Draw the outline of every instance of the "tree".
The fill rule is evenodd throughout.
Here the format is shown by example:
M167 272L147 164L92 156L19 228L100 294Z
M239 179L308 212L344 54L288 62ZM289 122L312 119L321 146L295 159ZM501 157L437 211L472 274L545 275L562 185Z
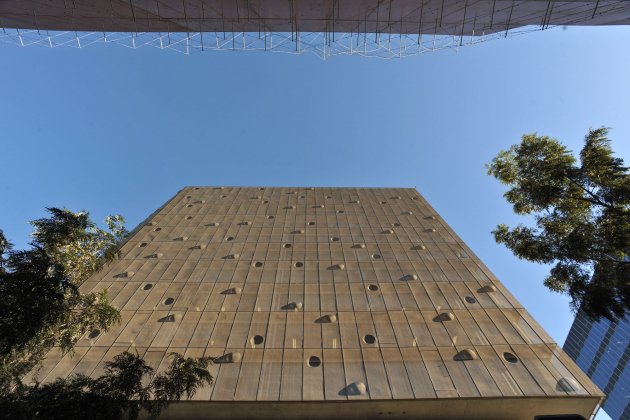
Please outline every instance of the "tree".
M206 368L212 358L191 359L173 352L168 370L147 380L154 372L139 356L124 352L107 364L105 375L95 379L80 375L59 379L47 384L24 385L20 378L38 365L53 346L58 346L65 353L72 352L76 341L85 334L95 329L106 331L121 318L119 312L109 304L106 290L82 295L78 287L107 262L117 258L119 245L127 234L122 216L111 216L106 219L107 230L97 227L86 212L74 213L66 209L48 208L51 217L31 221L34 228L29 250L15 250L0 230L0 313L7 315L0 317L0 412L12 418L137 418L141 408L147 410L151 417L156 417L170 401L193 396L198 387L214 380Z
M524 135L520 144L514 145L507 151L501 151L487 166L488 173L511 188L503 195L518 215L533 215L536 227L518 226L512 229L501 223L493 233L496 241L506 246L519 258L539 263L554 264L544 282L551 291L569 294L573 310L581 309L593 319L606 318L612 320L621 319L630 308L630 175L622 159L614 156L606 128L590 129L578 159L556 139L534 134Z
M0 411L7 418L18 420L42 418L54 420L73 419L81 420L118 419L124 418L137 419L142 409L149 415L154 420L171 401L178 400L185 396L190 399L201 385L212 382L212 377L207 370L211 358L185 358L176 353L170 353L171 363L166 371L155 376L148 384L144 384L146 377L153 375L153 369L138 356L128 352L123 352L105 365L105 374L97 378L91 378L84 375L75 375L68 378L59 378L52 382L43 385L27 386L20 384L15 391L0 399Z

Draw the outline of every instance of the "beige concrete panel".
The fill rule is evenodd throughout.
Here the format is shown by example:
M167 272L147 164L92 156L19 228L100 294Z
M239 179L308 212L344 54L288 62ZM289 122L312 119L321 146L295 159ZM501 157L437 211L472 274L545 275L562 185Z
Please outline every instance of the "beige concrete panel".
M65 378L72 372L88 351L88 347L84 347L80 348L74 348L74 354L66 353L50 372L45 376L38 376L43 382L51 382L58 378Z
M531 344L542 344L543 341L516 309L503 309L502 311L503 315L507 318L514 328L525 341L526 343Z
M196 295L199 289L200 285L199 283L190 283L184 285L179 294L174 298L175 300L172 306L173 310L182 310L195 309L192 306L192 300Z
M147 322L150 316L158 317L158 315L151 312L135 312L131 318L125 326L121 333L115 338L114 343L118 345L129 345L135 342L136 337L140 332L143 328Z
M232 312L220 312L217 319L216 323L211 335L208 347L221 348L225 348L233 325L236 313Z
M271 305L273 294L273 284L260 284L255 305L255 310L260 311L267 312L271 310Z
M338 319L340 335L341 339L339 345L342 348L359 348L359 341L360 339L357 332L357 321L353 312L339 312L337 315Z
M218 312L203 311L201 315L188 344L188 348L204 348L208 345L218 317Z
M158 331L154 336L155 337L151 343L151 347L169 347L172 340L175 334L181 325L185 314L183 311L172 311L168 313L170 318L171 314L174 318L172 322L168 317L167 319L163 318L157 320L157 324L161 324ZM143 336L144 328L136 339ZM147 330L152 332L152 328ZM150 339L150 332L148 336ZM151 321L150 317L149 321Z
M386 307L388 311L398 311L402 309L402 306L400 301L396 290L393 283L379 283L381 293Z
M351 291L349 283L345 282L343 283L335 283L334 287L336 302L336 306L338 311L353 311L354 309L352 299Z
M323 349L323 355L322 362L324 377L324 389L325 393L324 398L327 400L345 400L348 398L343 391L346 386L345 380L343 358L343 352L339 349Z
M258 400L277 401L280 399L280 388L282 375L283 355L283 349L265 349L261 369L257 397Z
M192 310L199 311L204 310L211 295L215 285L206 283L201 283L195 293L193 297L191 298L190 307Z
M436 282L427 282L423 284L430 299L434 307L439 311L444 309L449 308L449 305Z
M288 299L289 283L283 284L276 283L274 288L271 309L273 311L281 311L283 307L289 303Z
M284 312L271 312L270 315L266 341L265 348L283 348L284 344L285 336L286 319L287 314Z
M469 311L465 310L453 310L452 313L454 314L455 318L461 326L465 332L472 345L479 346L488 345L490 344L480 327L479 327Z
M129 351L135 354L135 347L123 346L114 345L114 346L108 348L107 351L100 361L95 366L90 376L93 378L97 378L101 376L105 373L105 366L107 362L111 362L117 356L125 351Z
M236 390L235 399L241 401L253 401L257 399L261 369L261 365L263 360L263 349L245 349L241 364Z
M539 323L534 320L528 312L524 309L517 309L517 311L523 319L528 325L536 334L539 339L544 343L552 344L551 343L555 344L554 340L549 336L545 330L541 327Z
M249 346L249 341L251 337L248 336L252 319L252 312L236 312L228 340L227 347L234 348L245 348Z
M451 283L436 283L443 295L447 299L448 307L452 309L464 309L465 307L463 301L464 295L463 297L459 294Z
M488 341L493 345L502 344L506 344L506 340L499 329L495 326L494 322L490 319L486 311L478 309L471 309L469 312L475 320L477 324L480 328Z
M453 346L452 338L447 329L446 328L444 323L436 319L440 313L433 311L421 311L425 323L429 331L431 337L436 346Z
M111 305L119 310L123 308L132 296L137 290L138 286L138 283L132 282L127 282L124 286L120 292L116 296L116 297L111 299Z
M85 334L80 340L76 342L75 347L80 347L107 346L111 346L118 336L123 330L129 321L133 316L135 312L133 311L120 311L120 323L115 323L107 332L103 331L94 339L89 338L91 331Z
M304 339L304 323L303 312L287 312L286 327L284 344L284 348L289 348L293 349L302 348Z
M316 321L321 318L322 314L319 312L306 311L308 312L304 312L304 322L303 326L304 330L304 337L303 348L323 348L322 333L323 327L328 327L328 325Z
M97 365L103 358L106 353L109 349L109 347L90 347L74 368L70 374L75 375L80 374L90 376L93 371Z
M589 392L580 385L578 380L574 376L550 349L547 345L544 344L530 345L531 353L536 355L555 379L555 390L560 392L561 388L558 384L561 379L574 380L574 391L571 391L570 394L577 395L589 395Z
M357 349L342 349L343 357L343 361L345 374L346 386L347 387L354 383L362 383L368 386L367 378L363 360L363 356L361 350ZM370 398L368 394L361 394L357 395L353 393L348 393L346 388L343 389L342 394L347 396L349 400L362 400Z
M454 360L454 356L457 354L457 350L452 347L438 347L438 350L451 379L460 397L477 397L481 395L465 365L464 362Z
M409 325L407 317L405 316L405 312L401 311L393 312L392 310L389 315L393 328L396 337L397 343L399 347L411 347L416 345L416 340L412 331Z
M404 366L415 398L435 398L436 396L430 377L421 355L417 348L401 348L400 350ZM383 349L388 351L391 349Z
M217 375L210 400L217 401L230 401L234 400L237 385L239 378L241 368L243 363L239 362L237 363L221 363ZM226 349L225 353L241 352L245 351L242 349Z
M330 283L331 284L320 284L320 310L322 313L335 312L337 311L336 301L335 290L334 284Z
M462 346L470 346L471 342L466 332L457 319L458 318L448 321L441 321L450 335L453 345Z
M562 391L557 385L557 381L559 378L554 377L554 373L557 373L549 370L549 365L544 363L531 349L529 346L524 344L525 345L512 345L513 352L518 358L520 363L524 365L530 374L547 395L566 395L566 392Z
M501 332L501 333L506 340L508 344L524 344L525 340L524 339L515 328L513 324L507 319L503 311L499 309L486 309L486 312L494 324Z
M170 346L175 347L188 347L191 339L199 321L202 313L194 311L187 311L184 315L180 325L172 339Z
M422 282L409 282L407 283L413 295L417 305L420 310L434 310L435 308Z
M378 342L381 347L389 347L398 345L391 321L387 312L372 312L372 316L374 324L376 330L376 334Z
M435 346L433 339L422 314L422 313L415 311L405 311L406 318L413 335L413 339L412 346L416 346L422 348L431 348Z
M303 400L323 400L324 396L323 367L321 363L317 366L313 366L305 365L303 371L303 383L302 396ZM315 356L322 360L322 350L318 349L304 349L304 356L305 360L309 360L310 357Z
M368 348L364 347L362 350L365 369L368 382L366 383L367 389L371 399L387 399L392 398L392 395L386 372L383 363L383 356L379 348Z
M437 350L426 350L420 352L423 361L436 394L441 391L454 392L455 390L455 386L442 358ZM439 393L437 396L440 397Z
M407 282L403 283L394 283L394 287L399 300L404 310L415 310L419 309L417 303L413 294Z
M598 388L563 350L555 343L553 344L547 344L547 346L553 354L564 366L585 389L591 395L597 396L602 395L602 391ZM561 372L561 367L557 369Z
M280 400L285 401L297 401L302 400L303 378L303 369L309 368L305 363L304 358L308 359L311 356L309 350L304 350L304 356L302 349L286 349L283 354L282 372L282 376L280 392Z
M352 301L353 307L355 311L367 311L370 309L366 293L367 293L366 285L362 283L350 283L349 285Z
M408 374L399 349L397 348L381 348L382 357L393 399L409 399L414 398L413 390L409 379Z
M521 362L519 356L513 348L512 346L504 345L493 345L492 348L496 354L498 359L504 366L515 381L522 392L526 396L539 396L546 395L546 393L536 379L530 372L524 363ZM507 352L511 353L519 357L519 362L515 363L510 363L505 360L504 355Z
M502 362L495 350L490 346L476 346L475 350L479 357L492 377L493 381L499 388L501 395L506 396L522 396L523 394L516 381L511 375L509 371L504 364L505 360ZM474 375L472 377L476 379Z

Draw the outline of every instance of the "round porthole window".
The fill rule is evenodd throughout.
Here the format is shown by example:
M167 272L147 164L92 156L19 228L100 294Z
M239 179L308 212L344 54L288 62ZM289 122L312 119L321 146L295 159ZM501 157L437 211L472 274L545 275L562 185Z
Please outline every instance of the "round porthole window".
M259 268L263 266L263 262L256 262L254 265L254 267Z
M316 224L316 222L312 221L307 223L309 224L307 225L311 226L315 226Z
M234 240L234 237L230 236L228 237L226 237L226 241L230 241Z
M192 204L188 204L186 207L190 208L194 206Z
M316 356L312 356L308 359L307 363L309 367L319 367L321 364L321 359L318 357Z
M363 337L363 341L367 344L374 344L376 341L376 337L370 334L368 334Z
M174 299L170 297L168 298L164 301L165 306L166 305L169 305L173 304L174 300Z
M295 264L294 262L294 267L299 268L303 267L304 264L301 262L296 262Z
M476 303L476 299L474 297L470 296L466 296L466 298L465 299L467 303L472 304Z
M518 362L518 358L513 354L509 352L504 352L503 354L503 358L508 362L514 364Z
M93 329L88 336L88 338L93 339L99 336L100 334L100 330L96 329Z
M370 284L368 287L368 290L373 291L378 291L379 289L379 287L378 286L374 284Z
M264 200L263 203L264 204L269 204L269 201L268 200Z
M255 335L251 340L254 345L259 345L263 343L264 341L264 340L263 336L259 335Z
M337 213L342 214L346 212L343 210L338 210Z
M154 231L157 231L155 232L160 231L163 229L159 227L155 228Z
M186 220L190 220L194 217L191 216L188 216L187 215Z
M145 247L149 244L145 242L140 243L138 246L141 247Z
M276 217L272 215L268 215L267 218L268 219L273 219Z
M372 257L374 259L380 259L382 258L380 254L373 254Z
M287 243L288 244L284 244L283 247L284 248L286 248L287 249L292 247L292 245Z
M144 291L149 290L154 286L150 283L147 283L143 288Z
M332 242L336 242L340 241L340 238L338 237L332 237L331 240Z

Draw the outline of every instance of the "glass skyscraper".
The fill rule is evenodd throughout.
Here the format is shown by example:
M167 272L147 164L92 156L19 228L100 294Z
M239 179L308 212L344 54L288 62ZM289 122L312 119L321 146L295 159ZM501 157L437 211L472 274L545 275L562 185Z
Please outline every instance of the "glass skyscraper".
M564 345L564 349L587 374L604 392L607 396L602 409L614 419L630 420L630 320L626 319L620 322L611 322L605 319L597 322L592 321L581 310L577 315Z

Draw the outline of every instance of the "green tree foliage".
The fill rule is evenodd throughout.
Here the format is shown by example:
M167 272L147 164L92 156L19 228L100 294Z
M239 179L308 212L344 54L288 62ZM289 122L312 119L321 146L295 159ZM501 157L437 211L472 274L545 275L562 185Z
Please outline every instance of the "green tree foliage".
M149 381L154 372L139 356L126 351L115 357L113 361L106 363L104 374L97 378L91 378L84 375L75 375L68 378L59 378L55 381L47 384L31 386L19 385L15 391L0 400L0 413L14 420L43 418L48 419L74 419L79 420L120 419L124 418L136 419L144 409L149 418L156 418L171 401L180 399L184 396L190 399L201 386L212 383L213 379L206 368L212 359L206 358L193 359L183 357L176 353L170 353L171 363L165 372L157 374Z
M127 234L122 216L111 216L106 219L107 230L97 227L86 212L74 213L66 209L48 208L50 217L33 221L34 230L30 250L15 250L0 230L0 311L3 315L0 319L0 413L5 417L19 419L44 418L65 418L136 418L143 408L153 418L171 401L193 396L199 386L212 383L213 379L207 369L210 358L191 359L172 353L169 369L157 375L138 355L125 352L106 364L105 374L95 379L80 375L58 379L51 383L26 385L21 382L21 377L38 365L53 346L58 346L64 353L72 352L76 341L85 334L93 330L106 331L120 319L119 312L109 304L106 291L84 294L79 291L79 286L106 263L117 257L119 244Z
M592 318L621 319L630 307L630 174L622 159L614 157L606 127L589 131L578 159L559 141L545 136L524 135L520 144L514 145L507 151L502 151L487 165L488 173L511 188L503 195L513 206L515 213L534 216L536 227L518 226L512 229L501 223L493 233L496 241L507 246L517 257L540 263L553 264L544 284L551 290L567 294L572 298L571 305L574 310L580 308Z
M104 264L117 256L117 246L126 234L123 217L111 216L107 218L108 231L98 228L90 219L87 212L74 213L65 209L49 208L50 217L33 221L34 230L30 250L14 250L1 232L0 239L0 313L10 315L0 317L0 388L11 388L15 380L36 366L48 350L57 345L65 352L72 351L75 342L85 333L94 329L106 331L119 320L119 312L108 303L107 291L85 294L80 293L78 287Z

